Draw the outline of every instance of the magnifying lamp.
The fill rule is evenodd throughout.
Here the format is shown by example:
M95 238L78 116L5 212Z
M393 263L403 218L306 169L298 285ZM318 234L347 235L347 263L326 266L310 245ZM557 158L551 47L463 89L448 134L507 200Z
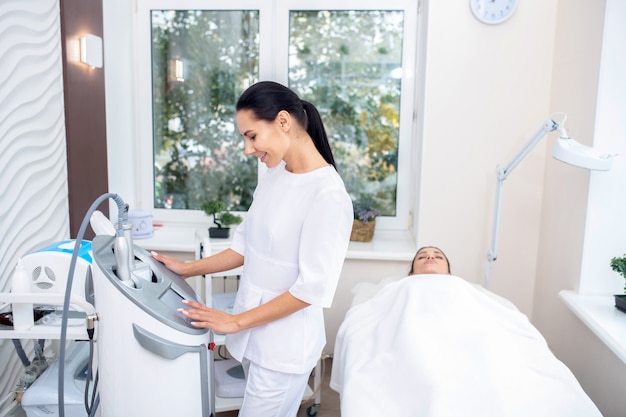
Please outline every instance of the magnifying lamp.
M503 167L497 166L497 172L496 195L492 233L492 242L487 257L484 287L489 288L491 262L495 261L497 257L496 250L498 235L501 201L501 192L504 181L512 171L532 149L547 133L558 130L560 134L552 154L553 158L574 166L591 170L606 171L611 170L614 154L603 154L588 146L582 145L568 135L564 127L564 123L567 117L564 113L556 113L543 123L541 127L530 139L520 151L508 164ZM563 114L563 121L559 124L551 117L557 114Z

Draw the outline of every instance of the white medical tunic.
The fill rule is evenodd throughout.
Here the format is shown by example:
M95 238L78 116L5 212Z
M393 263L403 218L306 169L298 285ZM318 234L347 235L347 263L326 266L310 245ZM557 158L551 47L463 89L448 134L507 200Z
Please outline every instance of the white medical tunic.
M254 193L254 199L246 218L236 230L231 248L244 256L243 273L233 309L234 314L259 306L288 291L295 297L311 305L282 319L226 336L226 345L232 356L240 361L245 358L265 368L286 373L307 373L316 365L326 341L324 325L323 310L331 305L346 254L353 220L352 203L341 178L332 165L304 174L294 174L287 171L284 162L264 173Z

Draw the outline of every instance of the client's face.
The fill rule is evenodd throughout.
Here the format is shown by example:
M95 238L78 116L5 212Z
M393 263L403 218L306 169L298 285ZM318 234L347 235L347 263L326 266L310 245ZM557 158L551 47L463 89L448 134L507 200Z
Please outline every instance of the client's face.
M431 247L427 247L419 250L413 262L413 274L449 274L449 270L447 258L438 248Z

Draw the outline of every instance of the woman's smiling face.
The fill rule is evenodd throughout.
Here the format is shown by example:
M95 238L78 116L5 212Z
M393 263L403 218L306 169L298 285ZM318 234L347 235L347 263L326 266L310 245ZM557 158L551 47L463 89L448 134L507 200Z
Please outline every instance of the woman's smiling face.
M281 122L278 117L273 121L260 120L256 118L252 110L246 109L237 112L236 119L238 128L245 141L244 151L247 156L255 156L270 169L276 166L283 160L289 146L289 139L285 132L281 127Z

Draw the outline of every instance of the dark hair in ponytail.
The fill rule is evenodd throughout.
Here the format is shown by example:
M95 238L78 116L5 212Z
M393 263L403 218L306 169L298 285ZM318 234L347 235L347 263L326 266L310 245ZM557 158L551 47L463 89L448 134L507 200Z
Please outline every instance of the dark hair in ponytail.
M309 102L300 99L297 94L288 88L278 83L269 81L263 81L254 84L244 91L238 100L236 106L237 111L247 109L252 110L258 120L273 121L281 110L285 110L292 115L307 132L314 142L315 146L327 163L336 166L321 117L315 106Z

